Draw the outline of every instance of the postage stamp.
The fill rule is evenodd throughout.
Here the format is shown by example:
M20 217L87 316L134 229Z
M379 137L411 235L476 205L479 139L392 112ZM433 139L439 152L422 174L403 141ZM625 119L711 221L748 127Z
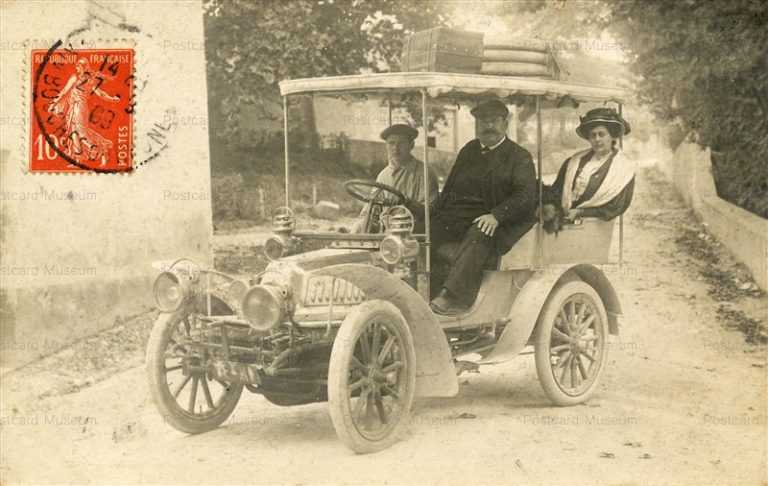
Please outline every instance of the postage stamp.
M57 44L47 50L31 49L31 96L29 143L29 171L34 172L128 172L133 171L134 49L88 49L64 48Z

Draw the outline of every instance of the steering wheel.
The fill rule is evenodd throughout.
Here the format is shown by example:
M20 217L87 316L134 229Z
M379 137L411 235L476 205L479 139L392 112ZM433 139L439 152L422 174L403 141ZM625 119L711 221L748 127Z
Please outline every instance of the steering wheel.
M370 203L379 204L387 206L402 205L407 199L403 193L391 186L382 183L364 180L349 180L344 183L345 190L353 197L363 202ZM380 198L382 190L387 195L395 197L394 201L390 198Z
M344 183L345 190L353 197L368 204L362 227L365 233L380 233L384 229L381 223L380 218L384 207L402 205L406 202L407 198L403 193L391 186L382 183L363 180L349 180Z

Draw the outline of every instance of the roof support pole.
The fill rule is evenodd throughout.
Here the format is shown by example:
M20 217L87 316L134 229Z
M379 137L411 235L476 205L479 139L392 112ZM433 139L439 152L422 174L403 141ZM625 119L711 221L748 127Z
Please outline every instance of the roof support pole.
M537 268L542 268L544 264L543 231L543 202L542 145L542 127L541 104L541 96L537 94L535 101L537 128L536 132L537 146L537 165L538 187L538 221L536 237L537 243Z
M429 286L429 281L431 277L431 240L430 231L431 227L430 216L430 206L429 201L431 200L428 167L429 163L428 158L428 145L427 141L428 131L427 93L426 90L421 90L422 106L423 147L423 160L424 208L425 212L424 216L425 228L425 246L427 250L425 259L426 265L425 269L427 280L427 286Z
M285 206L290 208L289 179L289 147L288 124L288 107L287 96L283 96L283 106L284 122L283 126L284 130L284 149L285 181Z
M623 214L619 216L619 268L623 267L623 249L624 231ZM622 116L623 106L621 103L618 103L618 112L620 117ZM619 139L619 145L620 149L623 149L623 132Z

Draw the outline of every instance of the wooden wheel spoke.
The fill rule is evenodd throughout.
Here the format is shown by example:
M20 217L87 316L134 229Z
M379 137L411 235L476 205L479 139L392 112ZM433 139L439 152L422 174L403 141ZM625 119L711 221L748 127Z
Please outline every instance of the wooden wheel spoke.
M353 418L355 417L360 420L363 408L366 404L368 395L370 392L370 388L364 388L360 394L354 408L353 413Z
M559 354L564 351L570 349L570 344L565 344L561 345L555 346L550 349L551 354Z
M192 377L193 376L189 375L184 378L184 379L177 387L172 393L173 398L176 399L182 390L192 378Z
M583 356L590 360L591 364L595 362L595 357L594 357L587 352L583 352L582 351L581 356Z
M198 385L199 381L198 375L193 377L192 387L189 398L188 406L188 410L190 413L194 413L194 407L196 403Z
M560 380L558 380L562 383L565 383L565 378L568 371L569 364L572 358L572 354L569 354L564 360L562 364L562 370L560 376Z
M594 321L596 317L596 315L594 314L590 314L582 323L580 320L580 324L578 330L578 334L582 333L591 326Z
M212 411L215 407L209 387L207 379L204 377L202 377L201 382L202 387L207 405Z
M368 334L368 328L364 329L359 338L361 355L362 360L367 363L370 363L371 359L370 358L370 344Z
M365 414L366 423L370 423L371 418L374 416L374 395L376 391L372 390L366 395Z
M558 339L563 342L569 343L572 341L571 340L570 336L569 336L558 329L554 327L552 329L552 338L554 339Z
M578 366L578 368L581 374L582 379L584 379L584 380L588 379L588 374L581 359L581 355L580 355L576 357L576 361Z
M365 378L360 378L360 379L350 385L349 386L349 392L351 393L359 389L366 383L367 379Z
M377 394L375 400L375 405L378 412L379 418L382 424L387 424L388 420L381 396L380 394Z
M557 369L566 365L566 360L568 360L572 355L572 354L569 347L568 349L563 352L562 355L558 355L559 361L557 364Z
M380 343L381 331L381 325L378 323L373 323L373 334L371 350L371 358L375 358L378 357Z
M573 322L576 313L575 304L576 306L575 301L571 300L566 305L566 306L570 306L570 312L567 311L568 318L568 322L571 323Z
M386 390L387 395L392 397L396 400L399 400L399 394L392 388L387 384L382 384L382 388L385 392Z
M578 385L577 384L577 379L578 379L577 375L576 366L576 357L573 357L570 362L570 373L571 387L575 389Z
M378 365L384 364L383 363L390 352L396 340L395 336L389 336L382 349L378 356Z
M381 369L382 373L386 374L391 372L397 370L401 369L403 366L403 362L401 361L396 361L392 363Z
M356 368L365 373L367 373L367 366L363 365L358 359L358 358L353 355L352 354L351 360L351 364L353 368Z

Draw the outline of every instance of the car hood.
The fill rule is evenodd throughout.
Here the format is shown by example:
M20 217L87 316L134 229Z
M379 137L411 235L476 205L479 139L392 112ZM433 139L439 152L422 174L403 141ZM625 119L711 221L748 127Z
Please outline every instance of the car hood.
M321 249L283 258L279 261L295 265L306 272L316 270L327 266L350 263L371 264L373 263L371 250L352 249Z

